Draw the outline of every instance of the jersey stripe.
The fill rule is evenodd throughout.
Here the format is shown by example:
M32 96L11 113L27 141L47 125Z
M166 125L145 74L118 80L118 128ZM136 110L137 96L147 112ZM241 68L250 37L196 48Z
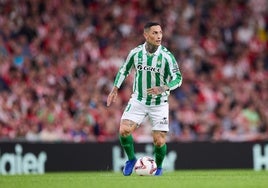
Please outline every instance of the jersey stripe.
M160 53L157 59L156 66L156 67L160 69L163 64L162 59L163 56L162 53ZM161 82L160 74L161 73L157 72L155 74L156 85L155 83L156 86L161 86L160 83L161 85L160 80ZM155 105L159 105L161 101L161 96L163 95L158 95L155 100Z
M143 91L142 86L143 85L139 84L143 82L143 77L142 79L143 75L142 77L143 72L142 70L138 70L138 74L137 72L138 78L138 82L135 83L136 86L137 84L138 92L138 100L141 101L143 97ZM143 55L142 51L143 50L139 51L138 56L138 64L141 65L143 64ZM135 89L134 91L136 91Z
M146 91L147 89L152 87L152 73L149 71L147 71L147 76L146 74L147 78L147 82L146 86L147 84ZM152 65L153 56L151 55L146 55L147 62L147 66L149 67L153 66ZM144 104L149 105L151 104L152 96L153 95L148 95L146 99L146 103Z

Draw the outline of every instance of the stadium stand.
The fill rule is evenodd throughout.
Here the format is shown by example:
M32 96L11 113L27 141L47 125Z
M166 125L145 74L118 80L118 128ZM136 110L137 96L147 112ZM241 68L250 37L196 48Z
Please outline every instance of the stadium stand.
M164 43L175 55L179 63L184 79L182 86L174 91L170 98L170 125L169 142L207 141L251 141L268 139L268 6L267 0L208 0L204 1L192 0L106 0L102 1L92 0L55 0L51 1L33 0L1 0L0 5L0 141L13 141L86 142L99 142L114 141L118 139L117 132L121 115L132 89L131 79L127 80L120 91L120 98L108 109L106 105L106 98L110 90L116 72L131 48L143 42L142 33L144 21L155 20L162 23L164 31ZM133 136L137 142L150 142L148 120Z

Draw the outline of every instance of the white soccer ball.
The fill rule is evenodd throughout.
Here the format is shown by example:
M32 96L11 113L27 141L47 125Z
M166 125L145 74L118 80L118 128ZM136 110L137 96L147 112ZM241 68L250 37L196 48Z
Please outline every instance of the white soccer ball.
M138 159L134 167L134 169L135 173L141 176L147 176L154 175L157 169L157 166L153 158L146 156L145 156L138 158Z

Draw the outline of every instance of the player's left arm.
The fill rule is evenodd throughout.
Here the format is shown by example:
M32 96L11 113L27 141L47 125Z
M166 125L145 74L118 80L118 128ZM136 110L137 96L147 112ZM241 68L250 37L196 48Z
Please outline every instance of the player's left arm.
M161 86L157 86L147 89L148 94L151 95L156 95L161 94L164 92L165 92L176 89L177 87L181 86L182 82L182 75L179 68L178 64L173 55L171 53L170 57L172 57L168 60L167 58L166 71L167 71L169 76L171 77L170 82L166 83L166 84Z
M167 84L167 88L168 86L169 90L173 90L176 89L176 88L181 86L182 82L182 75L179 68L178 64L173 55L171 56L172 58L172 62L169 62L168 64L169 69L168 69L170 77L171 77L171 81L168 83Z

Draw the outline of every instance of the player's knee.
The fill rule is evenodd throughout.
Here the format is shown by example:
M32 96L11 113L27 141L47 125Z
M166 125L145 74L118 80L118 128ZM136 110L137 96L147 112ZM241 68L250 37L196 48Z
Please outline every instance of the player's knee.
M166 143L164 139L155 139L154 141L154 145L158 147L161 147Z
M128 129L125 128L121 126L120 125L119 134L123 136L127 136L131 134L131 131Z
M159 147L163 146L166 142L166 133L162 132L154 132L153 135L154 145L158 147Z
M127 136L131 134L135 129L136 128L136 124L132 121L128 120L122 120L120 126L119 130L119 134L123 136Z

